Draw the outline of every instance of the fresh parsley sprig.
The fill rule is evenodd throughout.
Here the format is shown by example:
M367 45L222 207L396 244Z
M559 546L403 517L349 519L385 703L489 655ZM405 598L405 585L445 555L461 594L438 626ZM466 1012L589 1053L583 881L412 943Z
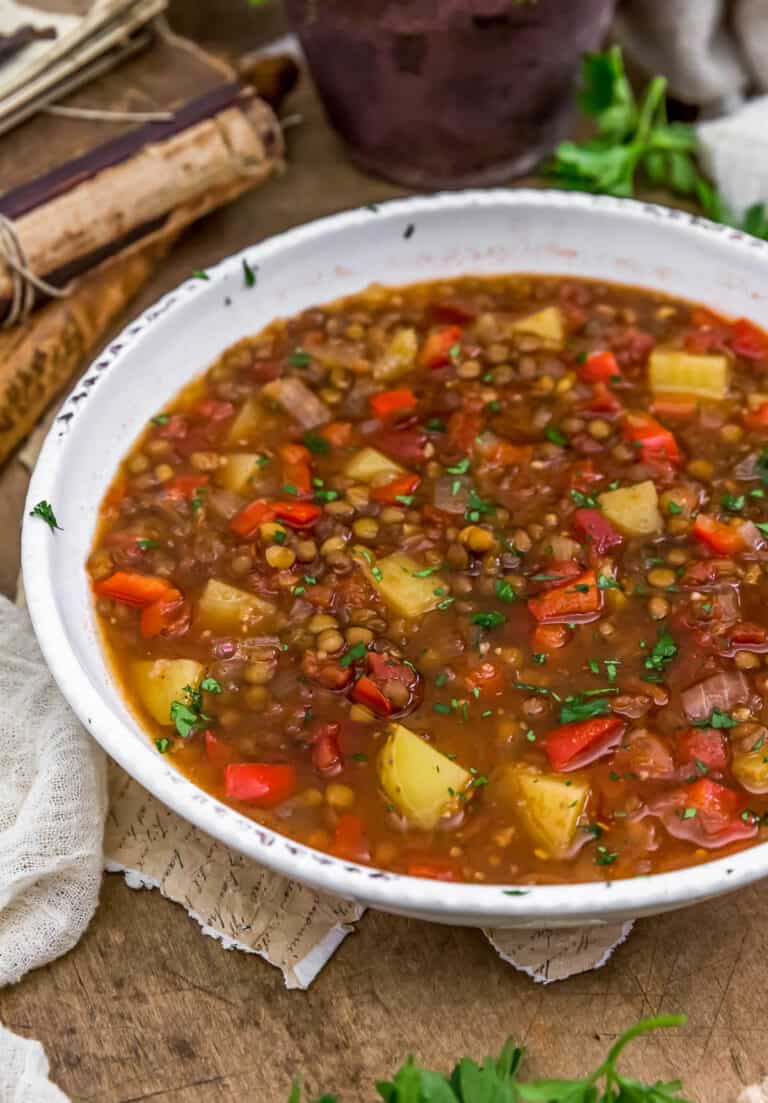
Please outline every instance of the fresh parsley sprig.
M578 96L579 106L595 121L596 135L584 142L565 141L559 144L545 172L559 187L625 197L633 197L638 176L649 184L696 202L711 220L735 226L754 236L768 239L768 216L764 203L758 203L748 209L741 220L735 218L718 191L700 169L698 161L698 136L693 125L668 121L666 101L667 81L662 75L653 77L641 95L636 97L625 72L621 48L614 46L603 53L586 53L582 62L582 86Z
M687 1019L681 1015L663 1015L643 1020L620 1035L603 1062L590 1076L580 1079L520 1080L519 1076L525 1051L508 1039L497 1059L487 1057L481 1064L467 1057L460 1060L448 1076L423 1068L410 1056L391 1080L377 1083L376 1090L384 1103L689 1103L680 1094L681 1082L647 1084L622 1076L616 1068L617 1060L627 1044L639 1036L657 1029L683 1025ZM288 1103L301 1103L301 1086L295 1081ZM339 1103L335 1095L325 1094L315 1099L313 1103Z

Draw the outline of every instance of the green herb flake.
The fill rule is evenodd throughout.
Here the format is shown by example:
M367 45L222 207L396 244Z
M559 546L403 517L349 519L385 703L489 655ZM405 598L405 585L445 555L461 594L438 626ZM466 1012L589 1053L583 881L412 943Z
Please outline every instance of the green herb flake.
M50 503L45 500L41 500L34 506L30 512L30 516L39 518L46 523L52 532L56 530L62 531L54 512L53 508Z
M702 720L692 721L692 726L704 728L710 727L720 730L730 729L738 726L739 721L736 720L727 713L715 708L707 719Z
M168 752L170 745L170 741L166 738L157 738L155 741L155 745L157 749L160 754L165 754Z
M680 818L685 820L697 817L697 809L693 807L687 807L682 810L680 814Z
M207 676L200 682L200 689L205 692L216 694L222 694L222 687L218 681L212 676Z
M191 272L192 278L204 281L210 281L210 275L205 271L200 269L196 269Z
M339 667L348 667L352 662L360 660L366 655L367 649L366 644L362 642L358 642L348 649L339 661Z
M150 418L150 423L156 426L160 426L164 425L168 423L170 419L170 414L159 414Z
M159 547L159 543L157 540L146 538L139 538L136 542L138 548L143 551L150 550Z
M556 426L547 426L545 430L545 436L550 442L560 447L567 447L569 442L562 430Z
M311 363L311 355L299 346L288 355L287 360L288 364L294 367L301 368L307 368Z
M517 594L513 586L507 581L503 579L496 579L494 587L494 591L497 597L502 601L510 603L516 600Z
M428 431L444 433L447 428L444 422L438 418L431 418L426 423L426 428Z
M606 866L614 864L618 857L618 852L614 851L609 851L608 848L603 845L598 845L595 859L595 863L600 866Z
M303 434L302 439L303 443L311 453L318 455L325 455L329 453L331 449L330 442L321 435L310 430Z
M489 611L472 614L471 623L487 629L494 628L506 623L506 619L505 615L495 611Z
M242 258L242 266L245 286L248 288L253 288L256 283L256 272L245 258Z
M446 471L451 474L456 474L460 475L464 474L468 471L471 462L470 459L465 457L456 464L446 468Z
M745 494L736 495L727 493L721 497L721 503L724 509L730 512L738 513L745 507Z

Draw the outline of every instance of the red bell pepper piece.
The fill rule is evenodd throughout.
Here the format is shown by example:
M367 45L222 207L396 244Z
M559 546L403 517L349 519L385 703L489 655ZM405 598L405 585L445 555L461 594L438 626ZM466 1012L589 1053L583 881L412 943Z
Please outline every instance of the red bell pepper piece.
M682 395L669 395L656 397L651 408L656 416L675 421L688 421L695 415L698 409L698 403L696 399Z
M322 509L315 504L303 502L277 501L272 503L272 508L276 517L283 522L293 528L300 529L308 528L314 525L323 513Z
M175 476L164 485L163 490L164 497L176 500L190 500L197 494L198 490L209 482L210 475L192 472Z
M407 872L409 876L431 879L446 882L454 882L460 879L452 865L446 862L433 861L415 861L411 862L408 867Z
M392 704L371 678L364 674L355 684L352 691L352 696L355 701L365 706L378 715L389 716L392 711Z
M728 759L727 745L723 735L719 730L708 728L692 728L679 733L676 741L677 757L680 764L689 765L695 775L699 763L709 769L723 769L727 765Z
M128 571L117 571L107 578L95 582L93 588L97 594L133 607L144 608L165 597L171 592L178 593L167 579Z
M590 615L599 613L602 606L602 594L597 585L595 572L590 570L572 579L564 585L556 587L528 601L528 607L533 616L540 621L556 621L565 622L575 619L592 619Z
M573 527L580 539L589 541L592 547L600 556L611 548L622 544L623 538L600 510L591 508L580 508L575 511L572 517Z
M623 424L623 431L625 438L637 446L640 458L644 461L664 460L675 465L681 461L681 454L674 435L650 415L638 412L626 413Z
M742 532L742 523L730 524L711 517L699 512L694 522L692 533L701 541L706 544L720 555L734 555L744 550L749 545Z
M257 499L252 502L231 519L229 525L230 529L238 535L245 538L251 538L258 530L260 525L264 522L274 519L275 511L270 503L262 499Z
M543 746L553 768L558 771L572 769L584 764L583 760L595 751L601 754L613 748L618 738L626 727L626 721L613 715L568 723L548 733L543 740Z
M369 402L373 413L377 418L384 419L397 413L414 409L418 401L413 391L409 388L399 388L391 390L384 391L369 397Z
M270 808L285 802L294 794L296 787L296 770L291 766L286 764L235 763L225 766L225 793L228 798L254 804L259 807Z
M372 499L378 502L394 505L399 504L397 499L414 493L421 482L421 477L415 474L406 474L394 478L388 483L372 488L371 495Z
M340 815L336 823L334 840L331 850L333 854L348 861L359 862L366 862L370 860L370 847L365 837L363 821L360 816L350 813L345 813Z
M761 360L768 358L768 334L747 319L741 318L734 322L731 330L730 347L735 354L746 359Z
M759 407L745 411L743 417L744 423L750 428L761 430L768 429L768 402L763 402Z
M209 762L213 765L223 769L231 763L235 756L235 748L220 738L210 730L205 730L203 734L205 747L206 756Z
M308 496L312 493L310 459L310 451L304 446L299 444L291 443L282 446L279 451L282 467L282 475L285 484L294 486L299 494L303 496Z
M181 592L174 588L169 588L161 598L143 608L140 619L140 631L143 638L153 638L159 636L179 636L188 629L190 621L190 615L189 608Z
M434 331L428 336L421 351L420 358L421 366L430 369L435 369L443 367L451 361L451 350L460 343L463 332L461 326L447 326L447 327Z
M590 383L614 381L621 377L620 368L612 351L606 350L591 352L585 361L577 367L577 373L580 379Z

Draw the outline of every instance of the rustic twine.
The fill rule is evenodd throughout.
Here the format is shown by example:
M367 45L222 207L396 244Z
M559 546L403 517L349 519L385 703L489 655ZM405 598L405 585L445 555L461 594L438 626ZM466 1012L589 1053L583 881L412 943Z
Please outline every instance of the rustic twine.
M52 298L61 299L69 296L71 284L61 287L56 287L35 273L29 268L25 251L16 227L12 220L0 213L0 255L7 265L11 275L11 298L10 309L1 324L3 328L9 328L18 322L26 319L34 308L37 291Z

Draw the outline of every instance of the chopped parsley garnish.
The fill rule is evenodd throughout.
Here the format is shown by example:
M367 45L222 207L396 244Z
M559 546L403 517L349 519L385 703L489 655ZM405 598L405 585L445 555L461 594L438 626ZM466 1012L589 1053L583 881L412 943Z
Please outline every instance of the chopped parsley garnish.
M672 515L680 515L683 511L683 507L674 501L670 501L667 505L667 512Z
M768 523L762 522L757 522L756 526L763 536L768 536Z
M548 656L546 653L533 653L532 657L534 662L541 665L546 664Z
M281 486L281 492L293 496L298 496L299 492L295 484L291 483L286 483Z
M505 615L495 611L474 613L471 619L471 623L487 629L499 626L507 622Z
M168 423L170 419L170 415L166 414L160 414L154 416L150 418L151 423L156 426L160 426L164 425Z
M468 504L464 515L465 519L469 520L473 523L477 523L480 519L481 514L491 514L495 512L495 507L491 503L487 502L480 498L475 489L471 487L468 493Z
M566 697L560 709L560 723L564 724L606 715L610 713L610 704L605 695L618 692L616 686L602 690L588 691Z
M501 579L497 579L494 588L496 596L501 600L507 602L512 602L516 599L517 595L516 591L508 581Z
M45 500L42 500L34 506L30 512L30 516L39 518L45 522L52 531L58 530L62 531L58 523L53 508L50 503Z
M184 701L175 700L170 703L170 719L173 723L179 736L183 739L188 739L212 719L202 712L202 698L201 691L203 682L199 690L188 685L183 688ZM215 682L215 679L204 679L204 681ZM222 692L219 686L218 692Z
M618 857L618 852L614 851L610 851L603 845L598 845L595 859L595 863L600 866L605 866L614 864Z
M694 727L722 729L729 729L738 726L739 721L736 720L728 714L715 707L708 719L692 721Z
M484 408L486 412L493 414L497 414L501 412L502 408L502 403L498 400L492 400L486 404Z
M358 642L348 649L339 661L339 667L348 667L352 662L360 660L366 655L367 649L366 644L362 642Z
M648 673L644 676L644 680L654 682L660 681L665 671L666 665L676 656L678 649L676 643L667 631L663 631L659 636L649 656L644 659L644 667Z
M440 565L428 567L410 573L415 578L421 578L428 577L435 573L440 569Z
M575 504L581 508L598 508L598 500L593 496L587 495L580 491L575 489L570 489L570 497Z
M730 512L738 513L744 508L745 502L745 498L744 494L735 495L728 493L722 496L721 501L723 508Z
M139 538L136 543L138 548L143 551L149 550L158 547L160 543L156 540L147 538Z
M440 418L432 418L426 422L426 428L428 431L439 432L446 432L446 425Z
M416 497L412 494L402 494L395 496L395 501L409 508L413 503Z
M449 348L448 353L450 358L455 361L459 358L460 354L460 344L454 344Z
M566 447L569 442L563 431L556 426L547 426L545 430L545 436L550 442L560 447Z
M697 816L697 809L693 807L687 807L682 810L680 814L680 818L684 820L694 818Z
M454 465L447 467L446 471L451 474L464 474L468 471L471 462L470 459L466 457Z
M305 446L313 453L319 455L324 455L329 453L331 447L329 441L321 435L308 429L303 435L302 439Z
M368 755L362 752L356 752L351 755L352 760L359 763L364 763L368 761Z
M210 280L210 276L205 270L196 269L191 272L192 277L199 280L208 281Z
M597 585L598 589L604 591L614 589L619 589L619 584L615 579L609 576L601 574L597 576ZM586 593L590 587L586 587Z
M256 272L244 257L242 261L244 280L246 287L251 288L255 286L256 282Z
M511 682L512 688L528 691L539 695L552 697L554 700L561 701L560 696L553 690L546 686L520 681Z
M317 502L329 502L337 500L339 497L339 492L331 489L324 489L314 491L314 500Z
M155 740L155 744L157 749L160 754L164 754L168 751L170 744L168 739L163 737Z
M200 689L203 691L218 694L222 693L222 688L219 682L214 678L210 676L206 676L200 683Z
M309 366L311 362L311 355L300 347L297 347L293 352L288 355L287 360L288 364L294 367L305 368Z

